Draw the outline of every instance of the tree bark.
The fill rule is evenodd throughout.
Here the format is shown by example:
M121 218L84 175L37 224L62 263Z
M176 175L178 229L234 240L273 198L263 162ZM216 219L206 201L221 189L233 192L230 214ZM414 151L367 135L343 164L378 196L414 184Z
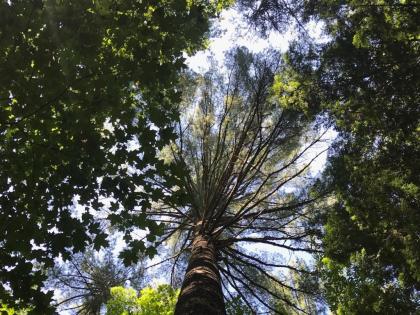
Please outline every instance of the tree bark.
M222 289L220 276L216 261L216 251L213 242L205 236L200 235L196 235L192 244L192 253L189 262L175 310L175 315L225 315L226 313Z

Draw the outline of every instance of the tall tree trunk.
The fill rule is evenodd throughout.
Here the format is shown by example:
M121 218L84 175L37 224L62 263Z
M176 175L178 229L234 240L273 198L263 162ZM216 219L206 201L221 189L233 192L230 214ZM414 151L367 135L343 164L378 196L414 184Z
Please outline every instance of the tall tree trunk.
M204 236L200 235L196 235L192 244L192 252L179 296L175 311L175 315L225 315L226 313L221 284L220 276L216 262L216 250L211 240Z

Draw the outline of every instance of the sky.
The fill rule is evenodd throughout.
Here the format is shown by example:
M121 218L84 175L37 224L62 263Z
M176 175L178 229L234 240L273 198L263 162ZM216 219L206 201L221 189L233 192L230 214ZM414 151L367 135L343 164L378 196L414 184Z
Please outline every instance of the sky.
M227 51L236 46L243 46L248 48L251 52L256 53L261 52L267 49L272 48L281 52L286 52L290 43L296 36L296 32L291 29L281 34L274 31L269 32L267 38L263 38L244 21L240 13L234 9L230 9L222 12L215 26L216 36L210 39L210 46L204 51L200 51L193 56L187 57L187 65L193 70L200 73L205 72L209 66L207 59L212 54L218 62L222 62ZM325 42L329 40L322 33L322 23L309 22L307 32L317 43Z
M240 13L234 9L230 9L222 12L219 20L215 26L217 33L216 37L211 38L209 48L194 55L187 58L186 62L189 68L199 73L204 73L210 69L209 58L212 57L216 60L218 64L222 64L226 53L233 48L242 45L254 53L258 53L271 48L283 53L287 51L290 42L296 37L296 33L292 30L288 30L283 34L273 31L269 33L267 38L263 38L244 21ZM305 158L310 160L320 152L326 149L336 137L336 132L330 128L325 134L321 143L310 149ZM311 22L308 26L308 34L318 43L324 42L328 40L322 33L322 25ZM310 169L312 175L319 173L324 169L327 158L327 152L324 152L312 162ZM321 132L326 131L322 128Z
M205 72L209 66L207 58L212 54L218 62L223 63L224 55L231 49L236 46L242 46L247 47L252 53L257 53L269 48L274 48L282 52L286 51L290 41L295 37L292 31L287 32L283 35L273 32L270 33L267 39L262 38L244 22L240 14L233 9L222 11L219 20L215 26L217 33L217 37L210 39L210 44L207 50L199 52L193 56L187 58L187 65L193 70L200 73Z

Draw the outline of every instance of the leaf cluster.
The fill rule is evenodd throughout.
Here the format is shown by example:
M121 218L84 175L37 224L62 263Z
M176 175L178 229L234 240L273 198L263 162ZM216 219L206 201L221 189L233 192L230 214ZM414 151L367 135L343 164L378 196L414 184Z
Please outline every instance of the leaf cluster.
M92 241L96 249L107 245L106 234L103 225L95 219L95 212L107 207L110 221L122 230L149 227L149 232L158 234L159 226L141 217L132 218L129 213L135 206L146 208L160 197L159 192L144 180L154 174L170 174L158 161L155 151L175 136L169 124L178 116L174 104L180 99L174 88L179 70L184 67L184 51L192 52L202 47L205 34L209 27L209 20L216 12L215 3L173 0L161 1L46 1L1 1L0 6L0 155L1 162L0 175L0 230L2 237L0 244L0 299L11 306L36 305L45 315L50 311L49 300L52 293L41 292L42 282L46 277L43 268L52 267L54 258L60 255L66 260L75 252L80 252ZM109 209L101 198L111 198L114 202ZM85 209L76 211L76 204L82 205ZM145 186L143 192L138 191L139 186ZM138 172L129 172L133 166ZM135 250L144 250L141 245ZM140 145L129 145L134 141Z
M138 297L136 292L134 289L121 287L113 287L111 290L111 298L107 304L107 315L123 315L127 314L138 315L156 315L154 314L171 315L174 313L175 305L179 294L179 290L175 290L171 286L162 284L155 288L147 287L141 290Z

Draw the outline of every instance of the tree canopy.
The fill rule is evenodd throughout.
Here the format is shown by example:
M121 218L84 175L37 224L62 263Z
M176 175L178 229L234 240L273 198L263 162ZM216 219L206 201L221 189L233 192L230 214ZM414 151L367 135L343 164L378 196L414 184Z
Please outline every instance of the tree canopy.
M418 236L420 199L419 108L420 94L418 76L420 70L418 57L420 52L418 22L420 8L410 1L368 6L356 0L344 7L337 4L319 14L327 24L327 29L333 40L322 50L319 73L320 83L326 95L326 109L334 120L341 137L332 156L329 174L337 195L337 204L328 215L325 240L326 256L337 263L333 268L331 260L326 266L332 267L330 280L342 278L339 285L329 281L328 294L334 306L349 314L361 312L379 313L390 312L414 312L419 306L417 293L420 287L419 252L420 240ZM337 275L338 269L347 268L349 275L347 280Z
M198 310L212 314L246 314L266 312L278 314L321 313L326 305L318 293L322 292L331 310L339 314L414 314L420 310L420 237L420 127L419 90L420 6L415 0L366 1L358 0L261 0L174 0L0 1L0 233L0 302L2 312L53 313L52 294L43 283L55 271L56 280L69 288L68 301L80 299L79 310L96 313L106 302L108 314L195 314ZM249 23L267 38L273 32L296 31L286 55L269 49L256 55L241 47L225 54L224 64L213 64L205 75L185 70L185 56L206 47L212 19L233 2ZM109 246L109 233L120 234L126 245L119 256L126 265L159 255L146 269L162 266L180 292L167 285L137 291L121 287L131 272L112 258L103 265L85 250ZM338 133L322 175L311 169L313 162L327 150L322 137L332 129ZM323 39L310 37L317 28L323 30ZM56 266L57 259L70 262L66 265ZM316 267L307 260L315 257Z
M128 232L134 228L148 228L151 234L160 233L157 225L141 216L132 217L128 214L136 206L147 208L150 201L159 199L159 192L145 181L157 173L164 175L166 169L156 159L156 151L174 137L170 124L177 116L174 104L179 98L175 86L178 71L184 67L184 52L190 53L203 46L203 40L209 28L209 18L214 15L224 2L188 1L173 0L161 1L47 1L0 1L0 101L0 157L2 162L0 202L1 212L0 299L9 305L33 304L46 315L51 294L40 291L46 274L41 270L52 266L54 258L60 255L66 259L93 241L96 249L107 244L106 233L94 216L94 211L105 207L100 198L109 197L114 199L108 211L110 221L124 221L120 228ZM121 207L125 210L117 219L110 215ZM74 210L76 202L86 208L78 212ZM144 186L144 192L135 191L138 186ZM135 167L136 172L129 172L129 166Z
M419 211L419 92L419 32L418 23L420 7L416 1L274 1L268 0L255 3L248 1L238 1L247 9L249 21L264 33L274 30L283 31L286 24L294 21L301 35L288 51L288 60L300 83L310 88L316 110L327 115L327 119L339 133L334 149L330 153L330 166L325 174L324 183L333 193L335 202L327 201L332 207L325 213L323 246L325 251L322 261L326 295L332 309L348 314L382 313L414 313L419 308L419 250L418 226L420 222ZM315 21L324 28L324 42L317 42L308 37L309 22Z

